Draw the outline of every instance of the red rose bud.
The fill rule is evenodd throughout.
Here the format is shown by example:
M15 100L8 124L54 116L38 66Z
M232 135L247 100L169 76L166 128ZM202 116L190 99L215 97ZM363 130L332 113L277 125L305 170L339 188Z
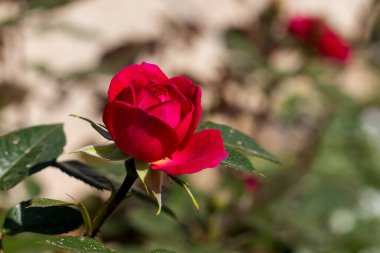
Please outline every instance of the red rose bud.
M194 133L198 125L202 113L201 104L201 89L189 79L184 77L174 77L169 79L155 64L143 63L126 67L116 74L111 81L108 93L108 102L103 113L103 120L115 143L122 151L142 161L149 162L153 170L159 170L174 175L194 173L207 168L216 167L227 155L220 131L215 129L204 130Z
M292 35L297 38L302 42L310 46L316 50L325 57L342 62L346 62L349 58L351 49L349 45L338 35L321 19L313 17L295 16L290 19L288 23L288 32Z
M310 39L313 35L314 31L317 27L320 22L319 20L313 17L309 17L297 16L290 19L288 25L288 32L294 36L299 38L302 39Z

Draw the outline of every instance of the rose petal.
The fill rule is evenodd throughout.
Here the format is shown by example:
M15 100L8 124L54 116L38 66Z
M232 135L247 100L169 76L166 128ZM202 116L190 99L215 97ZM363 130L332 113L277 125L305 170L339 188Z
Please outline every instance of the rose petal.
M129 103L129 104L134 105L136 100L134 90L132 86L129 86L127 87L119 93L115 99L116 100L117 100Z
M201 89L198 87L197 86L196 92L194 96L194 109L192 115L191 121L186 135L182 141L179 148L181 149L182 148L187 145L188 142L190 138L193 134L197 127L202 114L201 99L201 94L202 96Z
M144 62L140 64L135 64L124 68L113 77L111 81L108 93L108 97L110 101L114 100L120 92L130 85L135 84L135 86L142 86L147 83L152 81L157 82L163 82L168 79L166 76L157 65L146 63Z
M152 107L146 110L148 111L150 115L154 116L160 119L169 125L174 128L176 127L180 120L180 117L181 105L179 102L175 101L167 101Z
M187 114L179 123L176 127L175 129L177 133L178 137L180 141L181 144L182 142L187 135L189 128L190 124L191 125L193 114L193 110Z
M228 156L223 143L222 136L219 130L213 129L199 131L193 135L185 148L172 154L171 159L168 159L152 163L151 168L154 170L160 170L172 175L189 174L197 172L207 168L212 168L217 166L222 160Z
M174 77L167 80L167 83L173 84L178 88L180 92L186 96L188 98L192 99L196 93L197 92L196 90L198 87L189 79L185 77L179 76L175 77Z
M124 152L133 156L140 160L150 162L159 160L169 156L175 151L178 145L178 138L176 132L168 125L163 122L159 119L150 115L146 111L132 107L126 103L119 101L111 101L106 106L103 116L103 120L106 126L114 140L116 145Z
M136 107L138 107L145 110L146 109L150 107L161 103L161 100L158 98L153 94L152 93L148 87L143 87L138 94L136 100Z

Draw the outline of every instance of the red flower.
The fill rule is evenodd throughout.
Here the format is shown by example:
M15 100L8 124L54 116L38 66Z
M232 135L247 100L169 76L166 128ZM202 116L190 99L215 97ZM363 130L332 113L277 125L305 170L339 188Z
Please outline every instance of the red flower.
M288 23L288 32L300 40L301 42L306 43L313 48L326 57L342 62L346 62L349 58L351 49L349 45L337 34L321 19L313 17L295 16L290 19Z
M215 129L203 130L194 134L202 113L201 106L201 88L185 77L175 77L168 79L157 65L145 63L128 66L115 75L111 81L108 93L108 102L103 113L103 120L117 146L124 152L133 156L142 161L151 163L152 169L166 172L173 175L194 173L207 168L215 167L227 156L220 131Z

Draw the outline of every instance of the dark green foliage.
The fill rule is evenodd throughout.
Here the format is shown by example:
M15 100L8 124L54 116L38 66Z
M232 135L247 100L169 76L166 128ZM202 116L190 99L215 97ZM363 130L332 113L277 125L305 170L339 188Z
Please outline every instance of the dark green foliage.
M112 185L109 180L105 177L99 174L92 168L78 161L73 160L69 160L69 161L60 162L56 162L54 166L58 168L62 171L71 176L87 184L100 190L112 190Z
M1 231L6 235L13 235L24 232L31 232L45 234L62 234L76 229L83 224L82 214L77 210L66 206L36 207L30 207L32 201L23 201L8 211Z

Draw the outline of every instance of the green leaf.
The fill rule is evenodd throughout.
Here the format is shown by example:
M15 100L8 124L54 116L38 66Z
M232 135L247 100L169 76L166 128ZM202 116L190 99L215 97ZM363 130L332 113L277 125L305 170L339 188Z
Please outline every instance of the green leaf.
M24 232L31 232L45 234L62 234L76 229L83 224L82 214L77 210L70 207L64 206L36 207L31 207L31 201L25 201L20 203L8 211L1 231L6 235L13 235Z
M90 123L93 128L100 134L105 138L109 140L113 140L111 136L105 126L101 124L93 122L93 121L84 117L79 116L74 114L70 114L70 116L81 119Z
M9 133L1 137L0 138L0 190L7 190L11 188L27 177L29 174L29 170L35 165L53 160L63 152L63 148L65 144L65 139L62 124L54 124L52 125L44 125L32 127Z
M87 184L100 190L112 190L113 187L109 180L105 177L99 174L92 168L78 161L72 160L68 160L70 161L61 162L57 162L53 165L58 168L62 171L71 176Z
M91 233L92 229L92 223L88 212L86 208L83 204L84 203L77 203L67 202L59 200L44 198L35 198L31 200L31 205L28 207L40 207L45 208L43 207L62 206L73 206L78 207L82 215L86 229L87 232Z
M221 163L222 166L229 168L242 170L242 171L250 173L254 173L255 169L250 161L245 155L241 154L238 150L228 146L226 146L226 150L228 154L228 157L224 159Z
M216 129L220 130L222 135L225 146L229 146L240 150L245 153L271 161L275 163L279 163L279 160L271 154L258 145L251 137L239 131L228 126L211 122L207 122L200 126L197 130L210 129Z
M81 148L73 152L82 152L95 157L113 161L118 161L125 160L130 158L132 157L124 153L113 143L112 144L102 145L96 146L92 145Z
M150 252L153 253L174 253L176 252L164 249L157 249Z
M51 246L59 250L67 250L72 252L81 253L95 253L93 252L102 253L110 253L117 252L108 248L103 244L99 241L92 238L80 236L53 236L37 242L43 244Z
M43 207L61 206L76 206L76 203L72 203L59 200L44 198L35 198L31 200L31 205L28 207L38 207L45 208Z
M158 209L156 214L159 215L161 211L162 205L161 193L162 191L163 176L162 172L150 169L150 165L149 163L140 161L136 159L135 161L136 171L139 177L143 183L145 187L148 194L152 194L156 200L158 205Z
M189 187L188 188L188 183L176 177L172 176L169 177L180 186L184 188L188 194L197 210L199 210L199 208L200 208L198 203L192 193Z

